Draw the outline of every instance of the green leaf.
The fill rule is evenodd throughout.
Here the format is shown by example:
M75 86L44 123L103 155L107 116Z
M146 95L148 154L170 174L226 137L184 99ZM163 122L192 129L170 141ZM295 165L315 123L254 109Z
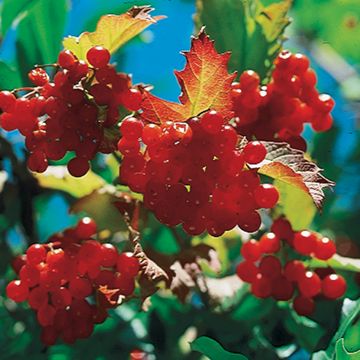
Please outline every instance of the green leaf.
M63 35L66 20L67 0L59 0L55 1L49 0L38 0L26 13L26 15L20 22L17 29L17 57L19 68L23 69L24 73L22 75L25 81L26 75L33 64L37 64L54 63L61 48L61 42Z
M275 306L276 308L275 302L271 299L261 299L257 298L249 293L242 299L242 301L237 307L232 314L232 317L238 321L244 321L253 323L257 324L264 318L275 311Z
M308 35L311 39L315 36L321 39L321 43L329 45L346 58L350 58L354 64L360 62L360 54L359 50L360 44L360 28L359 23L360 13L359 0L319 0L315 1L311 0L294 1L295 19L295 27L303 34Z
M287 14L291 5L291 0L284 0L267 6L263 6L260 1L252 2L244 0L196 0L197 12L195 18L195 22L198 29L205 25L207 31L215 41L218 52L232 51L232 56L229 63L229 70L241 72L247 69L252 69L259 73L262 78L266 77L272 65L273 60L281 49L283 38L283 33L286 27L290 22Z
M351 352L351 353L346 350L344 343L344 338L337 340L335 348L336 360L359 360L360 358L360 349L359 350L355 352ZM359 346L360 347L360 343Z
M219 343L212 339L205 336L203 336L198 338L194 341L190 343L191 349L195 351L199 352L206 356L211 360L247 360L247 358L240 354L231 353L225 350Z
M359 319L350 327L349 327L345 333L344 338L344 344L346 349L351 352L355 352L359 350L360 350L360 319Z
M133 204L133 199L129 193L117 191L116 188L110 185L105 185L105 186L94 191L90 194L78 199L71 207L70 212L73 213L84 213L93 218L96 222L99 230L107 230L113 233L127 230L127 226L124 221L123 217L116 207L115 203L120 202L130 206Z
M0 60L0 75L1 73L0 82L0 89L3 90L9 90L20 87L21 85L21 78L19 72L14 69L4 62Z
M319 260L314 258L308 261L308 266L316 268L330 267L336 270L352 271L356 272L360 272L360 259L357 259L345 257L335 254L332 258L326 261Z
M105 182L101 177L90 171L82 177L78 178L71 176L67 170L66 166L49 166L47 170L43 173L34 173L34 175L37 179L40 185L45 188L48 188L65 192L76 198L79 198L89 194L94 190L99 188L105 184Z
M12 25L15 21L23 16L25 11L30 7L36 3L36 0L4 0L1 11L1 32L4 37L7 31Z
M321 326L317 323L309 318L297 315L294 311L291 311L291 316L285 316L285 325L288 331L295 336L297 341L300 346L311 352L314 350L322 337L326 332L325 328Z
M331 340L327 349L318 352L313 355L312 360L331 360L335 358L334 356L336 353L337 346L338 341L344 337L344 335L355 319L359 316L360 312L360 299L353 301L349 299L345 299L343 304L340 325L337 331ZM342 359L352 359L350 358L339 358Z
M285 215L290 222L292 226L295 231L301 230L309 227L317 211L316 207L310 195L305 193L297 187L293 186L279 180L275 180L274 184L279 192L280 196L279 206L281 213ZM301 212L298 210L301 209Z

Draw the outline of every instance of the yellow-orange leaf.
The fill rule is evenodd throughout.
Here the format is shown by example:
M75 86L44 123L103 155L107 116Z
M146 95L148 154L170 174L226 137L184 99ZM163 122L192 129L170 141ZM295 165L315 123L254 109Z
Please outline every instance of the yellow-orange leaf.
M232 114L231 108L231 84L236 74L229 74L227 68L230 53L221 54L217 53L212 40L206 34L204 30L201 30L198 36L192 40L191 48L189 52L184 52L186 59L186 67L181 71L176 71L175 74L180 85L182 92L179 98L181 103L176 103L167 101L145 92L142 107L142 118L148 121L156 122L171 121L184 121L205 111L211 109L218 111L227 119L231 118Z
M125 13L120 15L106 15L101 17L97 24L95 32L84 32L79 37L69 36L63 39L63 47L73 52L79 59L86 60L86 53L91 47L99 45L105 47L112 53L114 52L125 43L149 26L164 18L163 16L152 17L149 13L154 9L148 6L135 6Z

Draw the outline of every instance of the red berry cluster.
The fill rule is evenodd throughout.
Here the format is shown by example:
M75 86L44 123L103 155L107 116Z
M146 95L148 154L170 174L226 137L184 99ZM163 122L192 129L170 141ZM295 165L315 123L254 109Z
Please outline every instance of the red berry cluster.
M75 151L75 157L69 161L68 165L69 172L74 176L81 177L89 171L89 162L97 152L108 153L115 150L118 139L112 139L111 130L117 123L119 119L118 105L122 105L129 110L134 111L139 109L142 98L141 92L135 88L131 88L130 78L125 74L117 73L114 67L108 64L110 57L109 51L102 47L97 46L90 49L87 53L87 62L78 59L68 50L61 51L58 58L58 64L54 64L56 72L51 82L47 71L42 68L38 67L30 71L29 78L34 84L35 88L25 88L29 92L24 96L16 98L13 92L4 91L0 92L0 107L3 112L0 118L0 126L7 131L18 129L26 138L26 146L30 153L28 160L28 166L32 171L43 172L48 168L48 160L59 160L64 157L67 151Z
M91 238L96 232L96 224L91 218L83 218L75 228L67 230L50 238L50 242L46 244L34 244L27 249L26 254L17 258L13 263L13 267L20 279L12 281L6 287L7 296L15 302L27 301L29 305L37 314L37 319L42 328L41 340L46 345L53 345L59 337L66 343L72 343L79 339L89 337L93 331L94 325L104 322L108 315L107 309L115 304L119 296L128 296L133 293L135 286L135 278L139 272L139 261L130 253L118 253L117 249L111 244L107 243L102 244Z
M238 82L232 84L233 108L235 112L238 132L250 138L254 136L259 140L275 140L288 142L293 147L305 150L306 144L301 135L305 123L310 123L315 131L325 131L331 128L333 121L330 112L334 105L334 101L328 94L319 94L315 87L317 81L315 72L309 68L309 60L305 55L292 53L284 49L274 61L275 66L270 83L266 86L260 86L260 79L257 73L251 70L242 73Z
M272 232L266 233L257 241L253 239L243 244L241 251L244 261L238 264L236 271L240 279L251 284L251 293L260 298L272 297L279 301L288 301L293 299L293 308L300 315L309 315L315 310L315 303L313 298L321 294L328 299L336 299L342 297L346 290L346 282L342 276L334 273L331 269L318 269L314 271L307 269L303 261L295 259L280 261L280 255L276 255L285 244L292 246L299 254L310 256L323 260L329 260L336 252L335 244L327 238L306 230L297 232L293 231L289 222L283 218L279 218L273 223ZM297 296L293 296L297 290Z
M169 226L175 226L182 223L185 231L192 235L197 235L207 230L212 236L218 236L238 225L245 231L252 232L259 230L261 219L257 209L274 207L278 201L279 195L275 187L269 184L261 184L259 176L256 171L248 170L245 164L256 164L264 160L267 152L263 144L257 141L248 143L243 149L237 149L238 137L233 127L225 123L223 117L215 111L209 111L198 118L192 118L187 122L166 122L160 125L152 124L144 125L141 120L133 117L125 118L120 127L122 135L117 147L124 156L120 171L120 178L123 183L128 184L131 190L144 194L144 204L154 212L159 221Z

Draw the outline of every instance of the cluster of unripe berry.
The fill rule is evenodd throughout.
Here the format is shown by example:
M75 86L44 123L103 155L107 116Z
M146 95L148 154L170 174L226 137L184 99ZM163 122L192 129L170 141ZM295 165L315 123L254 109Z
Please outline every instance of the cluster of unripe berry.
M6 91L0 92L0 108L3 112L0 117L0 124L2 128L8 131L17 129L26 137L25 144L30 153L28 160L28 166L32 171L43 172L48 168L48 160L61 160L69 150L76 154L67 164L69 172L74 176L83 176L89 169L89 162L97 152L110 153L115 150L118 137L111 133L111 129L119 122L119 106L123 106L131 111L139 110L142 99L141 93L137 88L132 88L130 79L126 74L116 72L114 66L109 65L110 55L108 50L97 45L87 52L88 63L78 59L68 50L61 51L58 58L58 63L51 66L55 71L52 81L43 67L37 67L29 72L29 78L36 87L19 89L12 92ZM27 91L26 95L16 98L15 94L23 90Z
M227 124L221 114L214 111L208 111L199 117L193 118L186 122L166 122L162 124L144 124L141 119L130 117L124 119L120 126L122 137L118 144L118 149L124 156L120 169L120 179L132 190L144 194L144 205L154 212L159 221L169 226L175 226L181 223L185 231L192 235L198 235L205 231L214 236L219 236L238 225L247 232L253 232L259 230L261 219L257 209L274 207L278 201L279 195L275 187L269 184L261 184L259 176L255 170L249 170L246 164L257 164L264 160L267 152L263 144L257 141L249 142L243 149L238 149L238 136L233 127Z
M131 295L135 288L135 278L139 272L140 266L138 260L130 253L120 253L111 243L101 243L92 238L96 233L96 224L91 218L82 218L76 226L50 238L47 244L33 244L27 249L26 254L15 258L13 262L13 268L19 276L19 280L13 280L7 285L6 292L8 297L16 302L27 301L29 305L37 314L37 319L42 328L41 340L47 346L53 345L59 337L66 343L72 343L79 339L90 337L95 325L104 322L108 316L107 309L116 305L120 297L126 297Z
M240 134L250 138L254 136L259 140L275 140L288 142L292 147L305 150L307 145L301 136L305 123L310 123L314 131L325 131L331 128L333 121L330 112L334 106L334 101L328 94L319 94L316 89L316 74L309 66L310 62L306 56L301 54L294 54L284 49L274 61L275 67L269 83L265 86L260 86L260 79L257 73L251 70L242 73L238 82L232 84L233 109L236 117L237 129Z
M329 259L337 252L334 242L328 238L307 230L294 232L289 222L282 217L273 222L272 232L266 233L257 241L253 239L243 244L240 252L245 261L238 264L236 271L240 279L251 284L251 293L260 298L272 297L279 301L292 301L294 310L300 315L311 315L315 309L314 298L321 295L329 299L336 299L342 297L346 290L346 282L342 276L334 273L330 268L317 269L313 271L307 268L303 260L285 258L285 253L279 254L280 250L285 248L287 244L300 255L325 260Z

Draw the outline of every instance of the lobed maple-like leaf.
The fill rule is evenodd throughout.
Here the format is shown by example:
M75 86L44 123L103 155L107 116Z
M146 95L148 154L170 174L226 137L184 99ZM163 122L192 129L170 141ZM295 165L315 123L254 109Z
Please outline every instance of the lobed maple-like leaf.
M209 34L216 42L216 47L219 52L231 51L232 55L229 64L229 69L238 71L240 73L246 70L251 69L257 72L262 79L266 78L272 68L272 64L274 59L280 51L284 40L284 32L290 21L288 15L292 2L291 0L279 0L268 5L264 1L258 0L254 1L240 0L195 0L197 12L194 17L196 27L199 29L205 24Z
M314 203L318 209L321 209L324 198L324 189L335 185L333 182L326 178L321 173L322 170L314 163L304 158L304 152L291 148L288 143L272 142L262 142L265 146L267 150L266 160L262 164L258 171L262 174L296 187L310 195Z
M159 16L153 17L149 14L153 9L148 6L134 6L124 14L118 15L106 15L101 17L98 21L95 32L84 32L79 37L69 36L63 39L63 47L73 52L78 58L86 61L86 53L91 47L99 45L105 47L112 53L114 52L125 43L137 35L146 28L151 25L164 18L164 16Z
M221 113L226 120L232 118L231 103L231 84L237 74L229 74L227 69L230 53L219 54L216 50L213 42L202 28L197 37L192 38L191 50L183 53L186 59L186 67L181 71L175 71L176 77L180 85L182 92L179 98L180 103L170 102L159 98L147 92L144 92L144 100L142 106L142 119L149 121L159 123L166 121L185 121L209 109L215 110Z

